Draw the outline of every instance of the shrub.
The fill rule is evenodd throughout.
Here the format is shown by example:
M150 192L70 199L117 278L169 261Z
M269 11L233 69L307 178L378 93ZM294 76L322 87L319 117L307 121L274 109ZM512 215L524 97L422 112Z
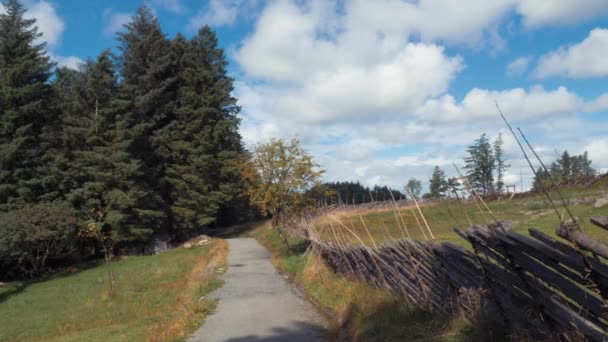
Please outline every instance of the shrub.
M42 203L41 204L31 205L9 212L0 215L0 269L4 269L6 273L24 277L35 277L44 274L47 270L47 260L52 259L62 259L73 253L79 221L76 212L65 203Z

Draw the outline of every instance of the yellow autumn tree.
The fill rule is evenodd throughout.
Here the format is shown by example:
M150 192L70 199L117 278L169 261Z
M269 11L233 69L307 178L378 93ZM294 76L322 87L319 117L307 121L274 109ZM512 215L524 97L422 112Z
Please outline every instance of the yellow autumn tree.
M276 229L285 247L290 250L288 241L280 226L281 220L288 214L297 214L308 207L313 202L309 195L309 191L314 188L320 186L320 180L325 171L320 169L309 153L302 148L298 139L293 139L288 143L280 139L274 138L267 143L260 143L253 149L251 159L242 165L242 176L246 186L246 191L251 203L260 209L263 213L271 216L273 229Z

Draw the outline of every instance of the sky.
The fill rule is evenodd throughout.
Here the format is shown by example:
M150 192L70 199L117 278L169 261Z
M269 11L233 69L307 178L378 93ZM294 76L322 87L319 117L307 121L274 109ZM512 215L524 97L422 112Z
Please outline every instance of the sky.
M229 73L236 80L234 93L242 107L241 135L249 146L277 137L287 139L297 137L325 171L325 180L352 180L367 185L380 184L400 188L413 176L427 183L433 167L437 164L452 177L456 173L453 163L462 168L467 146L484 133L492 140L501 132L504 137L508 169L505 181L509 185L529 187L533 176L516 143L501 120L496 107L497 103L513 125L523 130L543 160L548 163L564 150L577 154L587 151L597 170L608 171L608 46L608 0L411 0L148 0L169 38L180 32L192 37L203 24L215 29L230 64ZM84 60L94 57L106 48L116 49L115 35L144 1L137 0L23 0L30 16L36 18L49 54L59 64L75 68Z

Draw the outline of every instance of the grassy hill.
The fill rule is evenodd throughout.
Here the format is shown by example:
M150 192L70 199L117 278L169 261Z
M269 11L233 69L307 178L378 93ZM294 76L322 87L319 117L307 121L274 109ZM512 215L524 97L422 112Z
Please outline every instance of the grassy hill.
M200 298L222 284L216 277L218 267L224 267L227 248L225 241L215 240L208 245L174 249L154 256L134 256L122 258L114 264L117 289L117 298L110 299L107 295L106 271L104 265L96 265L70 273L65 273L43 281L11 283L0 287L0 341L48 340L57 341L135 341L148 340L167 341L182 339L201 325L203 319L214 308L215 302Z
M469 245L452 231L454 227L467 228L473 223L482 225L494 222L494 219L501 221L511 221L513 231L526 233L529 228L533 227L555 237L555 229L560 221L548 200L543 195L537 194L527 197L486 202L491 214L481 204L477 204L472 200L463 200L460 204L454 199L420 204L422 214L437 241L450 241L465 246ZM420 240L430 239L429 233L422 217L415 205L395 211L391 208L375 209L339 209L318 217L313 223L318 232L329 239L334 239L331 225L342 232L340 238L355 243L360 243L355 235L368 245L379 244L390 238L403 238L408 232L413 239ZM594 208L595 200L608 195L606 186L583 190L569 190L562 193L570 210L587 233L600 241L608 244L608 233L591 224L588 219L594 215L607 215L608 207ZM568 218L565 210L560 206L557 193L552 194L560 215Z

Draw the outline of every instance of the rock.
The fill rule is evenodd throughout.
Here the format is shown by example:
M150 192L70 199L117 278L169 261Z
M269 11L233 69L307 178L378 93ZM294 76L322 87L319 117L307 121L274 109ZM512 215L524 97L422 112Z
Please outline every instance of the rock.
M169 241L171 240L170 236L167 234L156 234L152 239L147 245L145 249L146 253L157 254L163 252L169 249L170 245L169 246Z
M608 205L608 196L603 197L599 198L595 201L594 205L594 208L600 208L605 206Z
M188 249L192 247L192 244L190 243L186 243L182 246L187 249Z

